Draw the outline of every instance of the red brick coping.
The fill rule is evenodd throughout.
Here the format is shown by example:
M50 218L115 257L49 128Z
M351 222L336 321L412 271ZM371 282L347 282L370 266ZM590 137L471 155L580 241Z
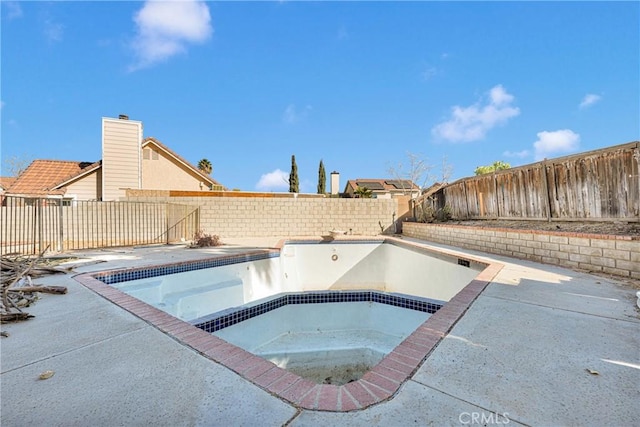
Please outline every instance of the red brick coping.
M170 315L94 278L99 272L82 274L74 277L76 281L170 336L182 344L190 347L202 355L230 369L265 390L299 408L323 411L344 412L362 409L392 398L406 380L413 376L423 362L502 268L503 264L491 263L473 280L439 310L433 314L398 346L388 354L359 380L341 386L316 383L285 370L268 361ZM451 251L437 250L440 252L487 264L483 261ZM411 246L432 252L435 250L403 240L401 246ZM401 241L394 238L385 238L384 240Z

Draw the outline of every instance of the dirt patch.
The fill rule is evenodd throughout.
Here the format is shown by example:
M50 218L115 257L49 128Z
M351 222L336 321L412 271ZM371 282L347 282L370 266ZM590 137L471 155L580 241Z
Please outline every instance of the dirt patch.
M483 228L496 228L551 231L608 235L635 236L640 237L640 222L627 222L619 221L603 222L557 221L549 222L545 221L511 220L470 220L466 221L449 221L444 224L476 227Z

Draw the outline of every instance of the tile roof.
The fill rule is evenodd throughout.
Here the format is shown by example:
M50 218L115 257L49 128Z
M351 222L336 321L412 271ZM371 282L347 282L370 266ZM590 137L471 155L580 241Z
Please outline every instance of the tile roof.
M96 163L88 162L49 160L34 160L16 179L12 185L7 189L7 193L19 195L63 195L66 189L55 189L56 185L66 181L82 173L88 168L95 166Z
M16 178L17 177L0 177L0 189L6 189L15 182Z

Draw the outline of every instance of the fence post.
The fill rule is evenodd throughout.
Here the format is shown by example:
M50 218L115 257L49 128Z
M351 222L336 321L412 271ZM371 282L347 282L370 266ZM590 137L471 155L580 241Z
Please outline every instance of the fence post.
M547 164L546 158L545 161L541 163L541 167L543 171L543 180L544 204L548 223L551 222L550 198L549 193L549 186L547 170L546 164Z
M167 246L169 243L170 238L169 237L169 211L170 208L168 203L165 203L165 221L166 241Z
M494 184L494 192L496 200L496 219L500 219L500 207L499 202L500 204L500 198L498 193L497 178L495 171L494 170L493 180Z
M63 243L64 239L63 220L63 214L64 216L62 205L65 205L64 204L60 198L60 203L58 211L58 252L62 252L64 248Z
M40 215L41 211L41 205L43 201L41 198L35 198L36 201L34 209L34 215L33 234L34 232L33 241L33 254L39 253L41 248L42 243L41 238L41 226L42 216Z

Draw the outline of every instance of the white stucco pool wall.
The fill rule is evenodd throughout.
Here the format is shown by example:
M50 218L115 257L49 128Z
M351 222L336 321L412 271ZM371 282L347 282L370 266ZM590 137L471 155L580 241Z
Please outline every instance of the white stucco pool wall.
M432 252L409 249L388 243L337 244L298 244L292 243L284 246L281 253L282 277L284 291L335 290L368 289L399 293L444 301L448 301L478 275L481 269L464 267L457 264L457 258L436 254Z
M444 301L448 301L477 275L481 269L458 266L455 258L406 248L383 242L350 243L288 243L283 246L280 257L259 260L117 283L111 286L183 320L190 321L228 308L235 307L284 292L319 290L341 290L368 289L412 295Z

